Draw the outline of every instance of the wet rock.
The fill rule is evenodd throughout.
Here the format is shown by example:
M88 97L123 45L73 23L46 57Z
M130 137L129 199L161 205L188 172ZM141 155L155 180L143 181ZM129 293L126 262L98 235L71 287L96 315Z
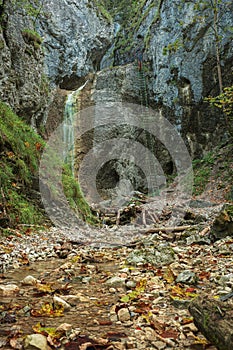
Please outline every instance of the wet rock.
M30 334L32 335L27 335L25 338L24 345L24 349L27 350L49 350L50 348L47 343L47 340L45 336L40 334Z
M18 294L20 290L18 286L13 284L8 284L10 285L0 285L0 296L5 297L16 295Z
M128 309L127 308L123 308L119 310L118 313L118 317L119 321L124 322L129 321L130 319L130 313Z
M65 311L69 311L71 309L71 305L66 302L66 301L61 298L57 296L54 296L53 300L55 307L57 306L61 306L63 307Z
M177 276L176 281L176 283L182 283L191 284L195 284L197 281L197 277L194 272L193 272L189 270L186 270L182 272Z
M36 285L39 281L34 277L30 275L27 276L21 281L22 285L26 285L31 286Z

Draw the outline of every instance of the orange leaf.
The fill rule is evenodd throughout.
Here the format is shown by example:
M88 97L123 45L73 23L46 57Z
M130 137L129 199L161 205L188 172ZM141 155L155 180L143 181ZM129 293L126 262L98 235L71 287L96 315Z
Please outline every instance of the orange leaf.
M159 335L164 338L168 338L177 339L179 334L178 332L171 330L166 330L164 331Z

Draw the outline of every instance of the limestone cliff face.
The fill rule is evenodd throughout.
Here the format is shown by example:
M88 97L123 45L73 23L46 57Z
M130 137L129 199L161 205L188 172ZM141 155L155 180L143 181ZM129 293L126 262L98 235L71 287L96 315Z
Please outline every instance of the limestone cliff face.
M133 25L123 24L118 32L115 44L111 49L110 53L105 56L102 62L103 66L124 64L135 61L143 54L144 67L147 73L150 104L155 108L162 108L164 116L168 118L177 128L185 138L193 155L200 155L213 145L218 143L225 133L224 120L219 112L209 108L207 104L202 102L204 97L209 95L216 96L219 92L216 59L216 39L214 33L214 11L210 2L193 2L177 0L172 1L166 0L156 1L139 2L145 4L139 8L137 23L133 18ZM227 86L233 83L232 67L233 57L232 35L233 19L233 4L225 0L219 5L217 26L219 41L223 85Z
M89 0L62 0L30 2L25 0L21 3L5 0L0 2L0 6L2 14L1 18L0 41L0 98L11 106L15 112L24 118L37 129L48 120L49 124L49 133L52 129L52 124L57 126L57 120L61 121L65 97L65 93L61 93L57 99L57 88L61 88L66 90L78 88L82 84L84 76L89 72L97 70L102 56L109 46L112 37L113 27L109 19L104 18L103 14ZM58 108L55 104L60 100Z
M98 8L94 6L92 1L86 0L76 1L78 0L45 0L43 3L43 12L39 19L38 30L43 38L43 46L45 49L45 67L46 73L52 83L68 90L78 88L83 82L83 77L89 73L98 70L101 59L104 54L110 45L113 32L113 26L110 20L105 18Z
M36 127L42 122L47 104L49 91L47 78L43 72L43 62L44 56L40 37L35 35L33 26L30 18L22 7L15 4L8 0L5 0L1 6L2 15L1 18L0 41L0 98L11 106L15 112L32 124Z

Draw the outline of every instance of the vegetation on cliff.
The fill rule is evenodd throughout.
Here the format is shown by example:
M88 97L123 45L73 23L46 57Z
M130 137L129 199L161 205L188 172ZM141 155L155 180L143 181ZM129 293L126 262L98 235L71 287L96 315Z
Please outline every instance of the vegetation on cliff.
M0 198L0 226L2 229L8 227L15 227L20 224L35 225L45 224L46 216L42 208L38 185L38 180L39 160L45 144L44 140L28 125L11 110L9 106L0 101L0 152L1 156L0 165L0 185L1 189ZM83 196L79 186L75 180L67 167L64 167L63 182L64 191L71 206L79 215L84 220L93 224L96 220Z

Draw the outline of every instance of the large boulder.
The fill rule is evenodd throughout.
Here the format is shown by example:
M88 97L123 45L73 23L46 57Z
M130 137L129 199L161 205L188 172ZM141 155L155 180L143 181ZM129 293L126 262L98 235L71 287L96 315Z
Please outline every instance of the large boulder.
M225 204L222 209L216 217L211 227L210 236L212 241L215 241L224 238L228 236L233 236L233 205L231 204Z

